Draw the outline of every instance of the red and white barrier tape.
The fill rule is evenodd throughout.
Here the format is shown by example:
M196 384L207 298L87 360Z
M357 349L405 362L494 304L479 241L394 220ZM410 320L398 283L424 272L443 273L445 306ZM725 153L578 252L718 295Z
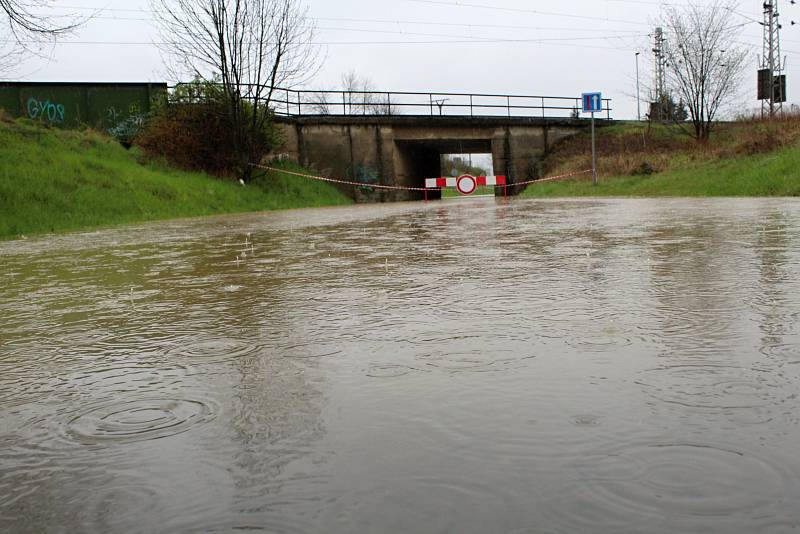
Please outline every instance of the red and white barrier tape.
M590 173L593 171L590 169L587 170L577 171L560 175L544 178L534 180L530 180L521 182L517 182L509 185L524 185L533 184L552 181L563 180L572 177L584 174Z
M273 171L306 178L333 183L380 189L397 190L427 191L429 189L420 187L396 186L342 180L300 173L272 167L251 163L251 166L265 170Z
M440 189L440 187L420 187L398 186L387 185L341 180L291 171L253 163L249 164L257 168L270 171L283 173L295 176L333 183L363 187L368 187L377 189L421 191L425 192L434 189ZM509 187L560 180L593 172L589 169L540 179L517 182L507 184Z

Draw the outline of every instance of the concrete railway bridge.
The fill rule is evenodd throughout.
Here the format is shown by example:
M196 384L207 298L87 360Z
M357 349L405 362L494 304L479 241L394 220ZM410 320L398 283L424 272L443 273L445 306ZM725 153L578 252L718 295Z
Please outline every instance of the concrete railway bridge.
M559 97L438 93L406 93L279 90L275 99L276 119L285 140L283 151L303 165L318 170L327 176L359 182L424 188L424 178L445 176L440 162L442 154L491 154L495 175L506 175L510 184L538 178L539 163L555 144L590 127L590 119L574 117L581 98ZM416 200L423 197L422 191L372 190L364 188L356 192L357 200L368 201ZM599 125L608 124L611 117L610 100L605 100ZM510 185L508 192L513 195L519 189ZM496 194L503 195L503 189L497 187Z

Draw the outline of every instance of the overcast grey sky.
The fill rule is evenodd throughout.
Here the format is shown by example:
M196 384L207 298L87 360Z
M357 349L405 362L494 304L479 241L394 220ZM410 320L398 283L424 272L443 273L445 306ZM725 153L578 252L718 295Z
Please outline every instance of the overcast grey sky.
M378 90L474 92L573 96L596 90L613 99L614 118L636 118L636 51L640 51L640 77L644 88L652 77L650 36L664 4L655 0L353 0L306 0L318 28L317 40L324 48L325 65L310 86L325 89L337 86L342 73L351 69L371 80ZM60 40L50 59L31 57L13 73L2 73L3 78L42 81L168 81L160 52L152 43L159 40L148 0L58 0L52 13L93 13L97 15L75 34ZM761 46L762 0L742 0L730 19L743 24L741 42L752 50L740 98L733 103L735 108L755 109L755 69ZM800 6L780 1L784 55L788 56L789 102L800 101L800 91L793 82L800 69L800 25L790 26L791 18L800 22Z

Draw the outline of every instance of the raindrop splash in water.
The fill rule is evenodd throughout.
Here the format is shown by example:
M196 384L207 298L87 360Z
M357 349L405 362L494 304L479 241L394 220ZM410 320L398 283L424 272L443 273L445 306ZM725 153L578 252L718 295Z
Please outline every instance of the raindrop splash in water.
M209 421L215 416L214 410L206 403L196 400L168 399L138 399L128 401L112 402L90 407L70 420L67 425L67 437L85 444L95 444L109 442L122 442L141 441L162 438L185 432L196 426Z

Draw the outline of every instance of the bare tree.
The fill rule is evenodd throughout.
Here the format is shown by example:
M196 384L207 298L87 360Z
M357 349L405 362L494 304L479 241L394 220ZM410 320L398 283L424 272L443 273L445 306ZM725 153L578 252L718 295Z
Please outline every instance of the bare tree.
M8 31L4 28L0 28L0 79L3 79L3 73L9 73L20 61L22 57L23 49L19 46L15 44Z
M55 36L71 32L84 22L72 16L67 16L68 22L59 24L55 22L54 17L33 12L52 8L54 3L50 0L27 0L23 2L16 0L0 0L0 8L5 14L9 28L13 35L21 39L25 35L34 35Z
M242 154L241 169L246 178L250 176L249 163L258 160L263 154L263 146L250 142L259 137L270 121L270 107L275 89L279 86L291 87L315 75L319 51L313 44L315 28L301 0L152 0L154 9L159 13L159 24L165 52L175 60L178 67L172 71L177 76L187 73L207 79L217 76L221 84L233 125L234 142Z
M376 115L397 115L397 108L392 104L388 93L375 93L373 95L372 102L369 108L372 113Z
M363 91L369 91L371 87L371 81L367 79L361 79L353 69L342 74L341 79L341 84L342 88L345 93L345 98L347 114L352 115L355 107L362 114L366 114L366 106L368 98L368 93L356 94L356 92Z
M383 93L377 92L372 81L368 78L359 76L353 69L343 74L341 80L342 88L346 93L345 100L348 114L360 113L358 114L391 115L396 111L389 101L388 96Z
M74 15L63 15L58 18L41 13L55 6L52 0L0 0L0 59L0 69L6 70L16 65L24 57L25 53L39 53L45 46L54 42L57 37L70 33L87 21L89 17L85 18Z
M360 114L366 114L367 110L367 105L371 102L370 95L365 91L371 91L372 84L370 80L360 78L354 70L351 70L342 74L341 79L341 88L338 92L338 95L341 99L338 104L334 104L331 97L335 97L334 91L328 92L328 91L313 93L311 97L312 106L312 110L321 115L330 115L336 107L341 106L345 115Z
M664 11L667 39L666 54L668 65L667 74L669 87L685 103L694 131L694 137L701 142L709 138L714 120L718 113L735 94L740 83L747 52L736 43L738 31L741 25L732 24L730 14L736 3L729 0L715 0L708 5L701 6L693 2L683 7L667 6Z
M345 115L359 114L366 115L391 115L396 114L396 107L391 105L388 93L377 92L372 81L368 78L361 77L353 69L341 75L341 88L337 91L328 91L312 93L311 99L311 109L316 113L322 115L328 115L342 109Z
M330 115L332 112L332 105L329 99L329 93L325 92L320 92L316 93L312 93L310 98L312 111L317 114L322 115Z

